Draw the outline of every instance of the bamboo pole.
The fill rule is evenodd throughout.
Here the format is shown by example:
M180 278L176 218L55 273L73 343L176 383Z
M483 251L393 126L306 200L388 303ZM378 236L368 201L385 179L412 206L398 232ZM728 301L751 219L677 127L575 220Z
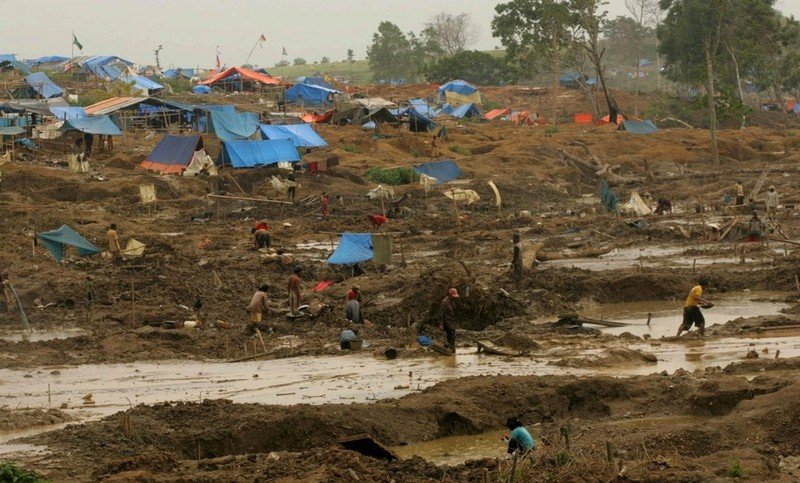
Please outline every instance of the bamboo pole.
M207 194L206 196L211 198L224 199L238 200L243 201L251 201L272 203L288 205L292 205L293 203L285 201L272 200L266 199L247 197L241 197L221 195Z

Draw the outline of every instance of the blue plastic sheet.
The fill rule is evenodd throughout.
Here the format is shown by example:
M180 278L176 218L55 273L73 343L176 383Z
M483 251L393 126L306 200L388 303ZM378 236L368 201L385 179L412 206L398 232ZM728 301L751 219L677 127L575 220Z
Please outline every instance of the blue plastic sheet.
M36 236L52 254L59 263L64 255L65 246L71 246L76 248L79 255L84 256L90 256L101 252L100 248L95 246L67 225L63 225L56 230L40 233Z
M438 90L438 93L440 97L444 96L446 92L454 92L458 94L465 95L469 95L475 93L478 89L473 85L463 80L453 80L442 85Z
M52 97L58 97L64 95L64 90L49 79L46 74L39 72L35 72L25 77L25 82L35 91L44 98L48 99Z
M450 113L453 117L460 118L482 117L481 113L477 106L473 103L469 103L461 105L457 108L453 109Z
M350 265L370 260L374 257L374 253L372 245L372 235L368 233L367 234L359 233L342 233L339 244L334 252L326 262L330 264L345 265Z
M260 125L261 132L264 139L276 140L281 139L287 139L292 141L296 147L301 147L308 148L328 146L328 143L314 130L310 124L293 124L291 125Z
M211 126L217 137L223 141L243 140L251 137L259 129L259 118L257 114L249 112L238 113L227 110L213 110L211 113Z
M655 124L651 121L647 120L641 121L631 120L627 120L622 123L619 129L623 131L629 132L633 134L644 135L656 133L658 129Z
M235 168L247 168L272 165L281 162L288 162L292 163L300 161L300 156L291 140L271 140L247 141L227 141L223 143L221 152L217 160L217 164L229 165Z
M327 104L331 94L339 93L339 91L319 86L306 84L297 84L285 91L285 98L287 102L302 102L308 105L320 105Z
M102 116L97 116L78 118L68 119L62 128L62 130L74 129L88 134L105 135L120 136L123 132L113 122L107 114Z
M53 106L55 107L50 107L50 111L54 116L60 120L80 118L87 117L87 115L82 107L57 107Z
M460 177L462 172L454 160L444 160L440 161L430 162L413 166L413 170L419 174L424 174L436 178L438 184L454 180Z

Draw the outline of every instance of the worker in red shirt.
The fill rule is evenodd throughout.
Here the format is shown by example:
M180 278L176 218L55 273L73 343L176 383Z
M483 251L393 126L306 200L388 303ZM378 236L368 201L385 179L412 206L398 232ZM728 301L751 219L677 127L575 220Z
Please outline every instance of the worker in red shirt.
M329 198L327 193L323 191L321 199L321 210L322 218L325 219L328 217L329 211Z
M379 229L382 225L388 221L388 217L378 214L367 215L367 219L371 222L373 229Z

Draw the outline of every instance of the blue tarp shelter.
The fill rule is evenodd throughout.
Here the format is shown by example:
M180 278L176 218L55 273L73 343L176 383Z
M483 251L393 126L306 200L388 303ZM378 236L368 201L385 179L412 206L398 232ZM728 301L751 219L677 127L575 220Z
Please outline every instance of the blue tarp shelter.
M195 152L204 147L201 135L183 136L165 135L148 156L140 165L143 168L161 172L163 174L180 174L188 167L192 160Z
M107 135L118 136L122 135L122 131L114 123L107 114L102 116L96 116L79 118L67 119L61 130L77 130L88 134L99 135Z
M49 56L44 56L31 60L29 64L33 67L43 64L56 63L60 63L69 60L69 58L62 56L53 55Z
M413 166L413 170L419 174L424 174L436 178L438 184L444 183L459 178L462 173L460 169L454 160L444 160L440 161L437 161L419 164Z
M148 95L154 94L164 89L164 86L144 76L139 75L135 76L121 76L120 79L124 82L134 84L134 89L141 91Z
M285 139L280 140L234 141L226 141L222 143L222 149L217 160L218 165L229 165L235 168L248 168L273 165L282 162L294 163L300 161L300 157L292 141Z
M647 120L626 120L619 126L619 130L629 132L633 134L643 135L652 134L658 131L658 129L655 124L651 121Z
M303 84L316 86L334 90L333 85L326 81L321 77L311 77L301 76L296 79L296 84Z
M248 112L238 113L233 109L226 109L222 110L215 110L210 111L212 131L223 141L243 140L251 137L259 129L259 118L257 114Z
M0 62L16 62L16 55L14 54L0 54Z
M117 80L122 74L122 68L133 65L131 62L116 56L100 55L96 56L91 56L80 60L83 69L93 74L102 79Z
M162 77L169 79L173 79L175 78L182 77L187 79L191 79L195 73L195 69L187 68L188 69L180 68L171 68L162 72Z
M477 87L463 80L453 80L442 85L438 90L439 97L444 97L446 92L454 92L461 95L470 95L478 91Z
M437 115L437 111L432 107L430 107L424 99L418 98L420 99L413 99L409 101L409 104L421 114L424 116L431 118L435 117Z
M473 103L468 103L462 105L457 108L453 109L449 114L454 117L459 118L483 117L478 107Z
M339 244L333 253L328 259L326 263L340 265L350 265L370 260L374 258L374 252L372 244L372 234L354 233L342 233Z
M41 72L35 72L25 77L25 82L37 93L42 97L46 99L63 96L64 90L49 79L47 75Z
M197 85L192 88L192 92L195 94L208 94L212 92L212 90L209 86L201 85Z
M88 117L86 113L82 107L50 107L50 112L57 118L61 120L80 118Z
M328 143L314 130L310 124L293 124L291 125L260 125L261 133L263 138L272 140L287 139L293 142L295 147L311 148L328 146Z
M285 98L287 102L302 102L307 105L320 105L327 104L331 95L340 93L337 90L319 86L306 84L297 84L285 91Z
M436 125L434 121L423 114L415 106L408 109L409 121L409 129L413 132L425 132L432 128Z
M84 256L90 256L101 252L101 249L95 246L66 224L56 230L40 233L36 236L53 255L57 262L61 262L63 258L66 246L71 246L76 248L79 255Z

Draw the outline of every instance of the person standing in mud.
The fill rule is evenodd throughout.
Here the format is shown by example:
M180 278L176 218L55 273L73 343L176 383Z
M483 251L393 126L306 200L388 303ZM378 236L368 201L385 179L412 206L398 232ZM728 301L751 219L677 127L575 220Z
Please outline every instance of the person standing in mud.
M517 289L520 288L523 272L522 259L522 247L519 233L514 233L512 238L514 245L512 263L512 270L514 282Z
M456 343L456 323L454 309L455 301L460 297L456 288L450 288L447 295L442 301L440 305L440 309L442 318L442 323L441 328L445 331L447 342L447 348L455 355Z
M296 188L297 186L295 177L292 171L287 177L287 181L291 182L287 190L287 194L290 201L294 202L296 195Z
M295 266L292 275L289 277L287 286L288 292L288 298L290 310L290 315L294 316L298 315L298 310L300 303L300 289L302 281L299 275L303 269L299 266Z
M677 336L680 336L684 330L688 332L693 324L697 326L699 333L703 336L705 332L705 320L700 308L703 307L709 308L714 305L703 297L703 291L708 285L707 279L701 278L696 286L692 288L684 304L683 317L682 323L678 329Z
M327 218L329 214L329 198L327 193L323 191L321 198L321 212L323 220L327 219Z
M121 257L121 251L118 234L116 230L117 229L116 224L112 223L107 233L107 237L109 244L109 252L111 253L113 265L119 265Z
M13 301L14 299L11 284L10 275L7 270L0 273L0 285L1 283L8 313L13 313Z

